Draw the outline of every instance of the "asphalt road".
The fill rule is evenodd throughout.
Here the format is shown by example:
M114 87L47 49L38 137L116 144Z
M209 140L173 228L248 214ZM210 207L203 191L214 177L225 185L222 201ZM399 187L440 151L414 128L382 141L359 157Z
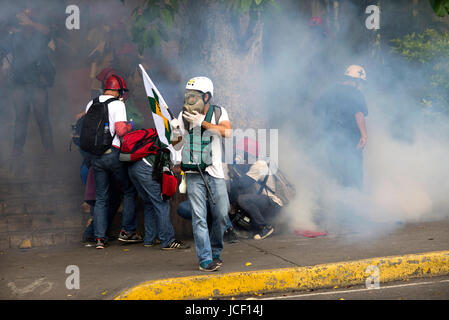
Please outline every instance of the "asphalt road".
M188 277L205 274L199 270L193 239L184 239L191 245L191 249L166 252L159 247L145 248L142 244L121 245L115 240L106 250L98 250L78 244L70 246L43 248L19 249L0 251L0 299L15 300L106 300L111 299L124 290L146 281L180 277ZM292 233L276 234L262 241L252 240L242 240L238 243L225 245L222 253L223 265L218 274L263 270L277 268L299 267L338 262L345 262L371 258L448 250L449 238L449 220L400 225L393 231L383 233L373 237L367 237L363 234L347 233L331 233L327 236L314 238L303 237ZM79 268L79 288L68 288L66 282L76 273L67 269L71 265ZM449 299L448 291L440 290L440 298ZM374 291L368 294L375 296L387 290L382 289L378 293ZM434 278L421 278L422 282L434 281ZM348 295L348 299L353 299L360 292ZM342 298L330 295L328 299ZM426 290L427 286L423 285L420 290ZM324 299L328 296L322 295L319 299ZM405 294L397 297L408 298ZM413 290L411 287L400 290ZM381 288L390 284L381 284Z
M393 282L384 284L380 284L378 289L367 289L366 286L355 286L348 288L339 288L316 290L308 292L294 292L278 294L266 295L257 300L449 300L449 275L443 277L423 278L400 282Z

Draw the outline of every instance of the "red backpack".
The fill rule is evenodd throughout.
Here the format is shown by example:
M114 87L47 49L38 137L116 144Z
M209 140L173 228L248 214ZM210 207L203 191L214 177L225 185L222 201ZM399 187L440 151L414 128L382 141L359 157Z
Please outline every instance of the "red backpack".
M164 171L163 174L161 186L161 193L164 200L168 199L176 193L178 185L178 181L171 171Z
M125 135L121 143L120 153L119 157L120 161L132 161L132 162L140 160L152 154L156 155L161 148L159 139L157 133L155 129L149 128L151 129L142 129L131 132Z
M169 152L165 149L161 148L162 146L155 129L149 128L151 129L142 129L134 131L125 135L122 140L119 158L120 161L133 162L140 160L152 154L156 155L160 152L160 156L164 151ZM168 199L176 193L178 183L177 179L170 170L165 171L160 167L161 163L158 164L154 170L161 169L162 174L161 175L153 173L153 178L161 184L161 195L164 200Z

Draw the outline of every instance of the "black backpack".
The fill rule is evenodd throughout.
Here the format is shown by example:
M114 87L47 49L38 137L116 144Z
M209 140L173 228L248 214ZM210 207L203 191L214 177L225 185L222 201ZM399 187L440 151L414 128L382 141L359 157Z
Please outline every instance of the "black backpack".
M118 100L117 98L110 98L104 102L100 102L98 97L93 100L93 101L91 106L83 119L80 134L80 147L82 150L95 155L102 155L111 147L115 134L112 136L109 129L109 121L108 104L113 101Z

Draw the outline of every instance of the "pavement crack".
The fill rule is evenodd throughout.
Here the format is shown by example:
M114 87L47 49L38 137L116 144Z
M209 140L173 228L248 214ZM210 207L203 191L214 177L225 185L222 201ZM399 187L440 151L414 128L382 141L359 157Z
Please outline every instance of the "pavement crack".
M257 249L267 254L269 254L287 262L295 266L299 267L301 266L296 263L275 253L260 247L250 243L244 240L240 240L241 242L246 244L247 245Z

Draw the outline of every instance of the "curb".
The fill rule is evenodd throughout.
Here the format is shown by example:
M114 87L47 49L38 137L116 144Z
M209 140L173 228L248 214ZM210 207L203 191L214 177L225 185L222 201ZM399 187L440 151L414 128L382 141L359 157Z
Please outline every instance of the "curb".
M239 272L213 275L172 278L144 282L117 295L114 300L175 300L204 299L276 292L325 288L370 283L377 280L381 283L420 277L440 276L449 274L449 251L438 251L426 253L366 259L355 261L324 264L313 266L263 270L247 272Z

